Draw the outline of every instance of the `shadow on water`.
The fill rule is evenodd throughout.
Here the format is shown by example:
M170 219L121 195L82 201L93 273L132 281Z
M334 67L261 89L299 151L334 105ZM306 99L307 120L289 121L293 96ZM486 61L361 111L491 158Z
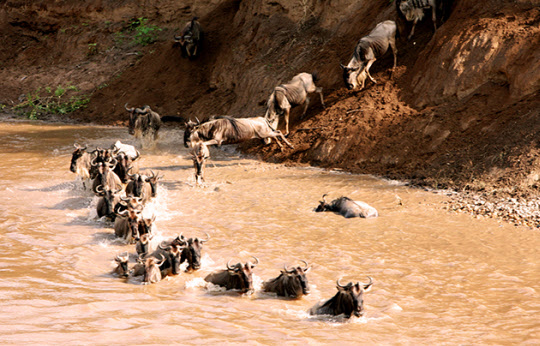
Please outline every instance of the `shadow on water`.
M44 209L53 210L79 210L88 208L88 201L79 197L72 197L74 198L69 198L63 201L56 204L57 205L47 207L43 207Z

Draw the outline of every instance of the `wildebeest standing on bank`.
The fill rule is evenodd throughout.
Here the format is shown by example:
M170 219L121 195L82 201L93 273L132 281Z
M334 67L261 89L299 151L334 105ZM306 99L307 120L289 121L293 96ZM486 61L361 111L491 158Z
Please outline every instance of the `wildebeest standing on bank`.
M285 84L282 84L276 87L270 96L267 102L267 109L265 117L276 131L279 124L279 116L283 115L285 120L285 135L289 135L289 116L291 108L298 105L304 104L304 109L301 117L305 116L310 100L308 96L309 93L317 92L320 96L321 104L325 106L322 93L322 88L315 85L315 83L318 79L317 74L301 73Z
M376 209L364 202L360 201L354 201L347 197L342 196L336 199L329 203L325 200L326 194L322 195L322 200L318 206L315 210L317 212L332 211L340 214L346 218L359 217L364 218L377 217L378 213Z
M437 30L436 17L436 6L437 0L396 0L396 9L399 15L405 18L408 22L412 21L413 25L410 33L408 37L408 41L412 38L416 24L423 19L425 9L431 8L432 14L432 19L435 31Z
M204 280L218 286L223 287L228 290L240 290L241 293L249 293L253 291L252 270L259 262L257 258L253 257L256 261L253 265L249 260L246 264L238 263L232 267L230 264L230 259L227 265L227 269L214 272L206 276Z
M181 47L182 56L191 59L195 58L199 53L202 40L202 32L200 23L197 21L198 17L194 17L191 21L186 24L182 30L181 35L174 38L175 42L179 43Z
M186 144L191 144L192 139L198 136L207 146L211 145L234 144L253 139L257 139L276 138L276 142L282 149L282 145L277 139L278 137L284 141L289 147L294 148L290 142L284 137L281 131L272 129L266 119L262 117L242 118L235 118L228 116L222 116L222 117L199 124L191 128L186 127L185 131L187 132L184 136L189 138Z
M129 134L133 135L137 138L142 138L148 136L152 136L155 141L158 137L158 133L161 126L161 119L160 115L156 112L151 110L150 106L146 105L142 108L128 108L126 102L125 108L130 114L128 129Z
M365 284L357 282L355 285L351 282L344 286L340 284L339 280L337 280L337 287L338 291L335 296L323 303L322 305L318 304L311 308L309 312L312 315L331 315L335 316L343 314L345 318L349 318L353 315L360 318L364 313L363 300L363 294L371 289L373 281L369 276L370 283Z
M397 28L394 21L388 20L378 24L368 35L360 39L356 46L352 57L347 66L340 65L343 70L343 75L344 81L348 89L354 89L359 85L362 90L365 84L366 75L376 84L376 80L370 75L369 70L372 64L379 58L384 55L390 45L394 56L393 72L397 64L397 50L395 40Z
M294 298L299 298L303 295L306 295L310 293L306 274L310 268L306 262L302 260L306 266L303 268L299 266L288 269L286 265L279 276L263 283L263 290L266 292L276 293L278 296Z

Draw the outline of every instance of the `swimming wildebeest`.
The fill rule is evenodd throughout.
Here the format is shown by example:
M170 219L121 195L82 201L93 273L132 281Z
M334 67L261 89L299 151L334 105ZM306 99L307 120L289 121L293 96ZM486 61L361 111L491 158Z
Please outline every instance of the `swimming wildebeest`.
M410 33L408 37L408 41L412 38L416 24L423 19L425 9L431 8L432 14L432 19L435 31L437 30L436 17L436 0L396 0L396 8L399 15L403 17L408 21L412 21L413 25Z
M317 304L310 309L310 315L331 315L335 316L343 314L345 318L349 318L353 315L360 318L364 313L363 300L363 293L369 291L373 283L372 277L368 277L370 282L366 284L357 282L355 285L351 282L344 286L340 284L339 280L337 280L337 287L338 291L335 296L325 302L321 305Z
M126 195L129 196L140 197L143 205L147 203L152 198L156 197L157 193L157 186L159 178L160 180L164 176L159 176L159 172L157 174L151 171L152 176L148 176L143 174L132 174L128 172L131 170L128 170L127 174L130 180L126 187Z
M198 17L193 17L193 19L185 25L181 32L181 36L175 36L174 38L175 42L179 43L181 47L182 56L187 57L191 59L196 57L199 53L202 40L202 32L200 23L197 21Z
M295 298L299 298L303 295L310 294L308 282L306 275L310 268L307 263L308 262L302 260L305 265L304 269L299 266L288 269L286 265L279 276L263 283L263 290L266 292L270 292L275 293L279 296Z
M289 119L290 109L295 106L304 104L304 109L301 117L305 116L310 100L307 94L315 92L319 94L322 106L325 106L322 93L322 88L315 85L318 78L316 74L304 73L300 73L287 83L275 87L267 102L267 109L265 117L270 123L272 128L277 130L279 123L279 116L283 115L285 120L285 135L289 135Z
M120 277L127 277L128 275L128 253L126 252L124 256L117 255L115 259L116 264L117 262L117 267L113 270L113 274L115 274L119 276Z
M156 112L151 110L150 106L146 105L142 108L128 108L126 102L125 108L130 114L128 129L129 134L133 135L137 138L140 138L148 136L152 136L155 141L158 137L158 133L161 126L161 120L160 115Z
M117 163L116 159L113 158L106 162L102 162L95 164L96 159L92 161L92 166L97 167L97 175L93 181L92 186L92 191L98 195L97 189L98 186L102 186L103 189L118 190L123 190L122 181L114 171L114 169Z
M240 290L240 293L247 293L253 291L252 270L259 262L257 258L253 257L257 262L253 264L249 261L244 264L238 263L233 266L230 265L230 259L227 265L227 269L214 272L206 276L204 280L213 284L223 287L228 290Z
M198 237L186 239L186 244L181 253L180 264L181 264L187 261L188 265L186 268L186 272L188 272L200 269L201 265L201 257L202 248L203 244L209 240L210 238L209 234L205 232L206 234L206 239L199 239Z
M121 200L121 195L122 189L118 189L112 190L109 188L104 188L100 185L96 187L96 193L101 197L98 201L96 208L97 214L99 218L105 216L110 218L114 221L115 215L116 206Z
M165 259L162 255L161 260L157 258L153 257L149 257L145 260L144 271L143 284L148 284L155 283L161 281L163 277L161 273L160 266L164 263Z
M347 66L340 64L343 71L343 75L344 81L348 89L355 89L359 85L362 90L365 84L366 75L376 84L376 80L370 75L369 70L372 64L379 58L384 55L390 45L394 56L394 61L392 74L397 64L397 50L395 42L396 30L396 22L388 20L378 24L367 36L361 38L357 44L353 53L352 57Z
M377 210L366 203L361 201L354 201L347 197L342 196L336 199L329 203L325 200L326 194L322 195L322 200L318 206L315 210L317 212L332 211L340 214L346 218L359 217L364 218L375 217L379 216Z
M190 129L186 127L185 131L189 131L188 136L189 139L184 144L190 144L197 135L207 146L211 145L234 144L256 138L260 139L275 138L281 149L282 145L277 139L279 136L289 147L294 148L290 142L284 137L281 131L272 129L266 119L262 117L242 118L235 118L228 116L224 116L200 124Z

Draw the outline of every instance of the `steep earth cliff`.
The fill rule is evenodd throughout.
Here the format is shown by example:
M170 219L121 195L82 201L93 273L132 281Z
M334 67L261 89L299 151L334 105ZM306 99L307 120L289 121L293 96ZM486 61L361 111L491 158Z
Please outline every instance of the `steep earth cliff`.
M407 180L420 185L483 193L486 198L536 198L540 179L538 134L540 126L540 0L495 1L454 0L446 2L443 20L434 34L429 13L417 27L414 38L408 42L405 38L411 25L398 20L402 37L398 43L398 68L390 79L391 54L373 64L372 73L379 84L369 82L363 91L349 91L344 88L339 63L349 60L356 42L381 20L398 19L393 1L321 0L208 0L204 1L144 0L90 0L77 2L50 0L9 0L0 5L0 43L6 49L0 50L0 103L9 107L24 101L26 94L39 88L70 84L91 97L87 108L74 114L73 118L82 121L117 124L126 122L124 104L137 105L149 104L161 114L203 119L215 114L229 114L242 117L263 115L265 103L273 87L288 80L299 72L318 72L326 99L326 110L314 96L305 119L299 119L300 110L293 110L291 140L296 148L281 152L274 146L265 146L257 141L246 143L240 149L270 161L312 164ZM183 59L172 38L187 20L197 15L205 31L202 55L194 61ZM154 27L157 41L144 47L136 39L141 27Z

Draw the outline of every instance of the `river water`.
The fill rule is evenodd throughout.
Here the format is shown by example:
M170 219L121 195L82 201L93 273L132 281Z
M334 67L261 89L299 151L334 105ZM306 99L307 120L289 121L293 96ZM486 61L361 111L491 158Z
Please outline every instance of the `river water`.
M180 234L203 237L206 231L212 237L204 246L201 271L142 286L139 278L121 279L112 275L114 257L126 251L135 254L134 246L115 239L111 223L96 218L96 197L82 189L80 181L68 170L74 143L108 147L118 140L140 146L123 128L14 122L0 122L0 344L47 344L106 345L119 344L312 344L397 344L401 345L466 344L540 344L540 232L441 210L445 196L406 187L401 183L373 177L263 163L237 155L231 148L211 150L212 158L206 170L206 186L194 187L193 167L179 130L164 129L155 147L141 149L141 168L164 174L157 197L144 211L155 216L157 240ZM309 307L336 294L335 280L367 282L368 274L375 280L371 291L365 294L365 317L349 319L308 316ZM205 289L203 279L210 271L224 268L229 259L246 261L256 255L261 262L254 270L255 293L248 296ZM277 276L284 264L294 264L303 259L313 265L308 275L312 293L298 300L279 299L260 292L262 281ZM343 194L376 207L381 217L370 219L346 219L336 214L312 212L324 192L335 198Z

